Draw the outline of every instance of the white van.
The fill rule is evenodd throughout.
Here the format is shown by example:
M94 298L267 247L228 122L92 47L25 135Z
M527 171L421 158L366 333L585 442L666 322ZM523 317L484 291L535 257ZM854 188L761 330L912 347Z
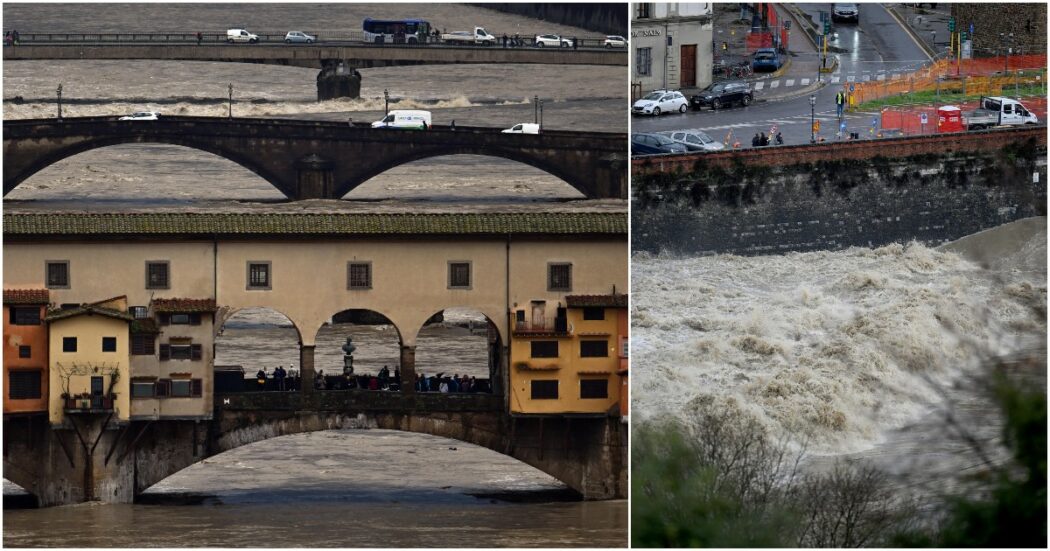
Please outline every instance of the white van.
M227 43L244 42L254 44L258 42L258 36L243 29L229 29L227 32Z
M508 129L503 130L502 133L523 134L539 134L540 129L539 124L531 123L519 123Z
M431 113L428 111L416 110L391 110L383 120L372 122L372 128L391 128L414 129L427 129L431 127Z

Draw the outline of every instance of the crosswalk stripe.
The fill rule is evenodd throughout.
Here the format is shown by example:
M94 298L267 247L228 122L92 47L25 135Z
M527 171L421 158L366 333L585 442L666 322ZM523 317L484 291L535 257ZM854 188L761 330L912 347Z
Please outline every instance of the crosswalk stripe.
M761 81L756 83L754 88L757 92L757 90L761 90L764 88L765 82L761 82Z
M774 81L770 83L770 87L771 89L779 87L780 83L779 79L778 81Z
M870 75L864 75L862 80L865 82L867 82L871 80L870 77Z
M795 82L795 80L793 79L788 79L787 81L786 79L785 86L788 87L793 86Z
M808 78L802 78L800 84L803 86L807 85L810 83L810 79Z
M879 75L878 73L876 80L879 81L883 81L886 79L886 75L881 73Z
M856 82L856 75L852 75L852 74L847 76L847 81L850 82Z
M840 77L838 76L833 76L831 79L831 83L834 84L836 84L840 82Z
M903 75L898 73L894 73L891 77L892 80L897 80L901 79Z

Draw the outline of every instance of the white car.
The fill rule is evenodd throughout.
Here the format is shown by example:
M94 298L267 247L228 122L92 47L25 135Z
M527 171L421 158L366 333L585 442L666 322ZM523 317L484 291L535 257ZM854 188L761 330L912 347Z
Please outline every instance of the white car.
M540 131L539 124L533 123L519 123L508 129L502 130L502 133L519 134L539 134Z
M571 39L560 37L556 35L537 35L535 38L535 47L542 47L550 46L557 47L565 47L567 48L572 47L572 43Z
M300 31L289 31L286 35L284 41L287 43L303 43L312 44L316 40L316 36L312 36Z
M625 48L627 44L627 41L625 37L614 35L605 36L604 45L605 48Z
M227 43L241 42L245 42L253 44L258 42L258 36L243 29L229 29L227 32Z
M658 116L663 113L676 111L684 114L688 109L688 101L681 92L668 90L655 90L633 104L632 112L638 114L642 114Z
M161 113L154 111L146 111L144 112L136 112L119 118L120 121L158 121Z

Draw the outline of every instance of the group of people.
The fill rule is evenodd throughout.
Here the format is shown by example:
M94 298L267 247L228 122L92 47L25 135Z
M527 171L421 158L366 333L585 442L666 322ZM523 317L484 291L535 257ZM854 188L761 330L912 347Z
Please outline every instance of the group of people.
M771 137L766 135L763 131L755 134L752 140L752 147L770 146L771 142ZM784 143L782 135L778 130L773 138L772 136L772 142L776 145L783 145Z
M395 368L394 372L391 374L389 367L384 365L377 375L355 375L351 372L338 376L326 376L323 370L320 370L314 380L314 387L318 390L337 390L350 389L373 390L379 391L384 390L396 391L400 389L401 375L399 369Z
M20 41L20 36L17 30L13 30L9 31L6 31L4 37L4 46L14 45L18 45Z
M475 377L462 376L455 374L451 377L445 376L443 371L436 375L428 377L423 374L418 375L415 385L415 391L422 392L463 393L488 392L490 391L484 382L479 383Z
M263 367L257 373L256 378L256 382L258 390L266 390L268 378L274 382L274 390L283 391L294 390L298 390L299 386L299 378L298 373L295 369L287 370L282 366L279 366L273 370L272 377L268 377L267 373Z

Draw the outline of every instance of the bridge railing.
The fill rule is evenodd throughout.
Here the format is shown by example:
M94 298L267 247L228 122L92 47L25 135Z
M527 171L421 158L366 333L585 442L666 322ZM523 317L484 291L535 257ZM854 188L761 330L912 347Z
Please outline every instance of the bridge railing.
M19 32L19 45L48 44L135 44L146 43L169 44L197 44L197 32L176 32L134 33L57 33ZM495 46L474 45L459 43L447 43L433 37L427 37L422 44L393 43L389 42L380 43L366 42L363 31L321 32L302 31L316 38L316 44L338 44L353 43L381 47L423 47L434 44L451 45L462 47L503 48L502 35L497 35L497 42ZM256 33L259 43L270 44L281 44L285 42L286 33L277 31ZM577 38L576 47L582 49L606 48L604 38ZM227 34L211 33L202 33L201 43L211 45L228 44ZM513 46L508 38L508 48L536 48L535 36L528 36L520 39L521 46ZM627 48L607 48L625 51ZM547 49L559 49L547 45ZM564 46L560 49L571 49Z
M503 408L503 396L490 394L430 393L410 393L355 390L316 390L309 393L298 392L248 392L228 394L215 394L214 405L217 410L244 411L274 410L348 412L369 411L397 412L498 411Z

